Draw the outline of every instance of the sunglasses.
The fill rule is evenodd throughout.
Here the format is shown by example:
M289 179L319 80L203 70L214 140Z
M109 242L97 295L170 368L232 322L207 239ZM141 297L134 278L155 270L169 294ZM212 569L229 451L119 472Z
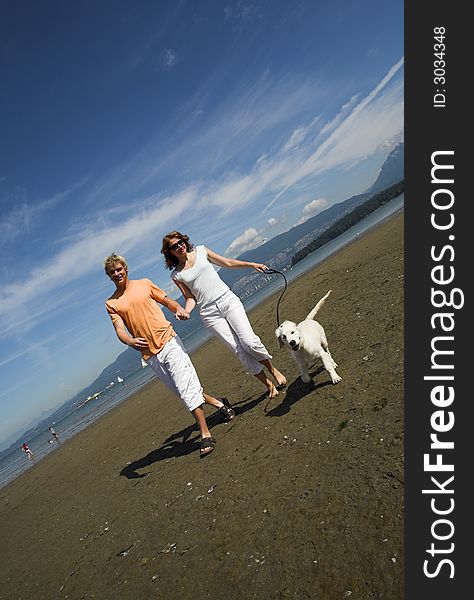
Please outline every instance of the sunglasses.
M183 240L181 240L169 246L170 250L174 251L178 249L179 246L186 245L185 241Z

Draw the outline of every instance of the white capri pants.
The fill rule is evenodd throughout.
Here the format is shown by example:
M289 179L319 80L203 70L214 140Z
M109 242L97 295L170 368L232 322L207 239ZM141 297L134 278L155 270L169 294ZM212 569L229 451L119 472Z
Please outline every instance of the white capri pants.
M160 352L150 357L147 361L159 379L177 396L183 401L185 405L191 412L204 403L203 390L197 374L189 356L186 351L182 342L177 335L167 342Z
M222 340L227 347L237 356L249 374L255 375L261 372L263 368L260 361L272 358L258 336L254 332L248 318L243 305L239 299L230 289L216 300L201 307L200 314L203 323L210 332L216 337Z

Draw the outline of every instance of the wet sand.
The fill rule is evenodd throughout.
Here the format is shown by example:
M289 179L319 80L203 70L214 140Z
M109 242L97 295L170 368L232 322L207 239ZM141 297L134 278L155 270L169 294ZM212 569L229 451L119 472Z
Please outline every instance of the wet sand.
M274 335L279 292L249 313L251 322L273 356L273 361L288 377L288 390L269 402L261 382L245 374L238 360L213 339L191 355L206 391L232 400L238 417L226 425L210 406L205 411L217 442L216 450L204 459L199 459L199 437L191 416L157 380L100 419L0 491L0 599L141 599L217 598L397 600L403 597L403 214L398 214L360 238L290 285L280 305L280 318L300 321L330 288L333 292L318 315L343 381L334 386L323 369L314 369L313 386L301 382L298 369L285 348L278 349Z

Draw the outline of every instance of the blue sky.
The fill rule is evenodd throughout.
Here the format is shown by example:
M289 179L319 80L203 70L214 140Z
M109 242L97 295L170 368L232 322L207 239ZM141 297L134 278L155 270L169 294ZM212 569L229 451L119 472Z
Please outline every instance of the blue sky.
M114 251L127 256L132 278L149 277L176 297L160 254L162 235L176 228L219 253L234 257L371 185L388 153L403 137L403 1L354 1L161 1L33 2L4 4L0 26L1 114L0 173L0 408L0 448L14 434L32 424L44 410L53 410L91 382L125 347L117 341L103 304L114 288L101 269L103 258Z

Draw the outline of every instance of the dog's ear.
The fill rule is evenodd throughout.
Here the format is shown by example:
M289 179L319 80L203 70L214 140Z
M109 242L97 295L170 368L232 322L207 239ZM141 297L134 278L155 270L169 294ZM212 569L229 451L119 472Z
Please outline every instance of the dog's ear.
M283 343L281 340L281 328L280 326L276 329L275 334L275 335L277 339L279 347L280 349L283 345Z

